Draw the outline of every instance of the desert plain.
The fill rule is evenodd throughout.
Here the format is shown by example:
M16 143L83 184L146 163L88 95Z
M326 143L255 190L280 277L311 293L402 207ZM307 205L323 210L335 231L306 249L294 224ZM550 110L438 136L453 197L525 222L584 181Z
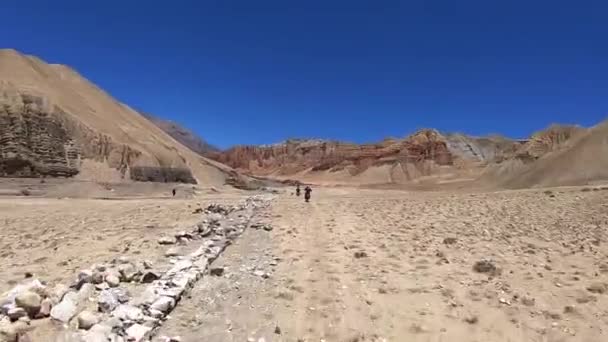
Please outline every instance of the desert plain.
M599 184L591 186L494 191L418 191L365 189L353 187L314 187L312 201L307 203L288 186L257 192L205 189L170 196L170 185L137 195L102 197L3 196L0 200L1 224L1 292L37 278L49 289L59 284L72 284L82 270L127 259L134 263L146 262L162 276L168 264L167 248L193 249L202 241L195 238L165 244L160 238L177 236L211 214L204 210L212 204L235 206L253 195L264 198L265 205L253 209L244 229L188 288L146 337L156 341L472 341L606 341L608 326L608 254L606 230L608 223L608 188ZM75 319L64 325L50 317L30 321L18 341L76 340L61 334ZM100 316L108 314L96 311L98 288L92 290L79 308ZM137 284L120 282L130 297L136 297L143 289ZM230 215L220 226L235 222Z

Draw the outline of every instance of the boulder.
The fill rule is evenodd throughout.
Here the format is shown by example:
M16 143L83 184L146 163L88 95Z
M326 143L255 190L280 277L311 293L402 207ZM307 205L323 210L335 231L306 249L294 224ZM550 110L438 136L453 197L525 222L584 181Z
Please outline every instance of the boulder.
M120 279L118 275L111 273L105 276L105 281L108 285L110 287L116 287L120 285Z
M77 310L78 297L78 293L74 292L68 292L59 303L52 308L50 312L50 316L54 319L59 321L65 323L69 322L74 315L76 314Z
M98 310L101 312L110 312L116 308L119 304L118 299L114 292L113 292L108 289L109 290L104 290L100 292L98 299Z
M99 317L96 315L90 312L85 310L80 313L77 317L78 328L81 329L85 330L89 330L91 327L99 322Z
M156 272L153 271L149 271L145 273L144 274L141 279L141 283L151 283L155 280L161 279L160 278L160 274L159 274Z
M15 296L15 302L16 306L22 308L27 312L29 316L34 317L40 311L42 299L40 295L32 291L25 291Z
M150 309L156 310L165 313L165 314L169 312L175 305L175 300L172 298L164 296L160 296L150 307Z
M126 330L126 335L128 336L128 340L134 342L142 342L148 339L150 336L152 329L153 328L149 327L139 324L134 324Z

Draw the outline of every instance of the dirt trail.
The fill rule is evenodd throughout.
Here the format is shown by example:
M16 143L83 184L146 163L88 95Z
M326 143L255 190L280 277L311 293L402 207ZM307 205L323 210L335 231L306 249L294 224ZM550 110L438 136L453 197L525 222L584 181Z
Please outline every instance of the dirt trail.
M454 193L421 193L344 189L314 190L312 203L304 203L303 199L285 194L275 201L263 219L274 226L273 231L249 230L219 261L226 269L227 275L213 278L205 287L194 291L193 298L221 298L211 306L199 300L187 305L160 335L182 336L184 341L276 341L573 341L598 342L605 339L608 325L608 293L587 290L594 284L608 284L607 214L608 192L569 188L550 191L516 191L476 194ZM499 270L481 274L473 270L474 263L487 259ZM178 325L192 315L199 317L197 327ZM257 268L269 273L268 280L252 274Z

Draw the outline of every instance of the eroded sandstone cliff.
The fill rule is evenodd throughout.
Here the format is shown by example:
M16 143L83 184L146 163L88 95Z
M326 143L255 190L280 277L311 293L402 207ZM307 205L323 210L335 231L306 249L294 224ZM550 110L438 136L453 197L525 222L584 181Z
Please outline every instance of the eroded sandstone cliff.
M229 170L196 154L175 140L135 111L117 101L73 70L65 66L48 64L33 56L27 56L13 50L0 50L0 177L77 177L99 181L115 181L115 175L124 180L201 183L219 186L225 184ZM87 163L95 163L94 174L86 167Z

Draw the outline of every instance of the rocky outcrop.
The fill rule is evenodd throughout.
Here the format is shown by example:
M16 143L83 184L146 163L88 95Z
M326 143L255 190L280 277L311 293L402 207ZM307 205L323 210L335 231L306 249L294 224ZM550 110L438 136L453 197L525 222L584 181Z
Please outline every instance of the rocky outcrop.
M422 130L404 140L386 140L377 144L365 144L361 145L331 141L289 140L283 143L266 146L238 146L223 152L210 155L213 159L237 169L260 175L276 174L283 175L290 175L305 171L323 171L336 172L348 168L352 175L365 171L368 167L398 162L406 164L417 164L426 161L431 161L439 165L451 165L453 161L453 155L448 149L447 143L437 131L431 130Z
M569 125L553 125L546 129L535 133L534 133L526 143L521 148L516 151L516 157L525 160L535 160L551 152L557 151L565 147L572 139L582 135L582 134L588 130L579 126Z
M55 119L53 114L45 112L38 103L42 99L32 97L22 96L20 105L14 106L4 103L0 108L0 176L37 177L45 176L64 177L69 177L78 173L78 165L80 157L80 151L62 123Z
M23 55L13 50L0 50L0 177L78 177L85 180L100 181L140 180L147 181L201 183L214 186L224 186L229 169L206 159L188 149L134 110L114 99L67 66L48 64L36 57Z

